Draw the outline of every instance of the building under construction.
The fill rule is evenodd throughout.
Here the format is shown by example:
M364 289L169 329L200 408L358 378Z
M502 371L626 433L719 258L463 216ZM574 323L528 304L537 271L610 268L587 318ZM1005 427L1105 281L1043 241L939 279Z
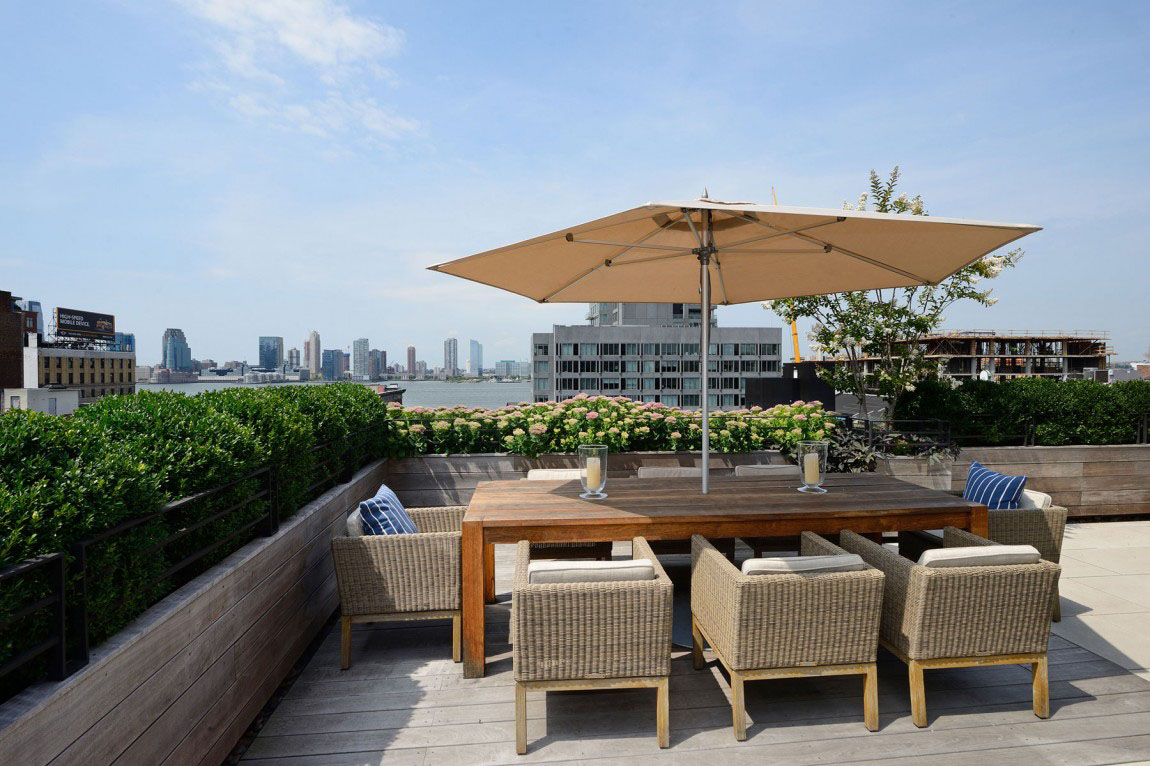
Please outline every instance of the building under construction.
M1109 333L1100 331L1033 331L947 330L928 335L921 342L927 358L936 360L943 365L948 375L960 379L976 377L1000 381L1017 377L1047 377L1059 379L1094 377L1095 371L1109 369L1109 358L1114 352L1109 343ZM868 371L877 360L867 359Z

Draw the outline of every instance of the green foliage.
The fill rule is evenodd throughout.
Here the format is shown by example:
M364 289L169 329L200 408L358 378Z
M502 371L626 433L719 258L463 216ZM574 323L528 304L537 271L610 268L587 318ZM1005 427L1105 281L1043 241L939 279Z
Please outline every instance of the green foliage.
M790 322L800 317L815 320L810 335L810 347L837 360L837 364L819 367L819 375L836 389L854 395L866 411L865 393L877 393L890 403L888 414L898 410L898 400L920 380L934 371L934 363L925 358L920 340L943 324L945 311L956 302L967 300L991 307L996 301L991 290L978 287L981 281L996 278L1003 270L1014 267L1023 255L1022 250L1012 250L1002 255L986 255L936 285L842 293L763 302L763 306ZM870 192L861 195L856 205L844 204L844 208L896 214L926 215L921 197L895 196L900 171L896 166L885 182L872 170L870 176ZM862 360L872 358L878 360L869 371Z
M1088 380L1059 380L1040 378L1019 378L1000 383L972 380L956 385L951 380L934 378L923 381L900 402L897 418L938 418L950 421L953 435L964 444L984 446L1022 443L1029 428L1033 444L1053 446L1082 444L1087 445L1132 443L1136 437L1136 419L1150 410L1150 381L1131 381L1109 385Z
M13 411L0 418L0 568L40 554L62 551L121 523L153 514L170 501L227 484L265 466L273 466L280 479L282 520L326 488L321 480L384 454L387 410L377 394L358 384L225 390L190 396L169 392L141 392L127 397L108 397L68 418ZM267 499L249 502L215 520L209 518L251 499L263 480L255 477L88 547L90 633L93 646L113 634L156 600L239 548L260 530L249 526L267 512ZM0 629L0 663L45 637L46 620L40 614ZM47 594L42 577L23 577L5 583L0 593L0 617ZM173 578L157 580L167 568L219 542L218 546ZM9 677L0 688L1 697L29 679ZM162 546L158 543L178 532L179 538Z

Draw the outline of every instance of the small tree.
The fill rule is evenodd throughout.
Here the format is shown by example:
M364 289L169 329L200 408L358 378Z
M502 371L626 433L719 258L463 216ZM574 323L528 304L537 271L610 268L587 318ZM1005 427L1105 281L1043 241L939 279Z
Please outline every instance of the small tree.
M923 377L935 371L934 362L926 359L921 339L942 325L945 310L958 301L972 300L989 307L997 301L991 290L978 287L982 280L995 278L1005 269L1015 266L1024 253L1018 248L1001 255L987 255L936 285L851 292L763 302L763 308L774 311L789 322L805 317L816 322L809 335L810 346L838 362L820 369L818 374L838 391L856 396L862 412L866 413L866 393L874 392L886 399L888 419L892 417L900 397ZM926 215L921 195L910 198L905 194L895 195L900 173L897 165L884 182L873 169L870 174L870 192L861 194L856 204L844 203L844 209L871 210L884 213ZM866 370L865 359L875 360L872 369Z

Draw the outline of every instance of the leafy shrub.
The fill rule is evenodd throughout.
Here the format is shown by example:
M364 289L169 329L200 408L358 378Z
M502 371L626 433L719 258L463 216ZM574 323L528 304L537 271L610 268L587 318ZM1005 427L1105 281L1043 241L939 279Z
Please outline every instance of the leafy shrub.
M1087 380L1062 381L1042 378L1017 378L1000 383L972 380L955 386L936 379L924 381L904 397L896 414L896 418L938 418L949 421L956 439L968 445L1022 444L1028 432L1034 444L1051 446L1078 444L1091 445L1135 442L1137 418L1150 410L1150 381L1132 381L1114 384L1105 384Z

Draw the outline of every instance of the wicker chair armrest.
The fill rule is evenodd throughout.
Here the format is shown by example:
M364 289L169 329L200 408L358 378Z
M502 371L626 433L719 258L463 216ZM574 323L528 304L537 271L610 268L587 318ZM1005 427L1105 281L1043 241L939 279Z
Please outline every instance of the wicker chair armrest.
M989 538L1001 544L1028 544L1038 548L1043 559L1055 563L1059 562L1068 512L1065 507L1052 506L1044 509L1018 509L1014 510L988 511Z
M461 532L442 532L405 535L368 535L356 537L336 537L330 542L337 578L343 615L351 615L449 610L461 608Z
M516 680L548 680L660 676L669 674L673 585L660 565L655 564L655 578L651 580L544 584L528 584L525 556L529 557L529 545L521 541L517 551L517 570L512 592L513 648L514 676ZM637 537L633 543L636 558L654 558L645 540Z
M943 548L985 546L1000 544L999 543L974 534L968 531L952 527L946 527L943 531Z
M461 530L462 520L467 506L444 506L442 507L418 507L405 509L421 533L432 532L456 532Z
M809 531L803 531L800 537L800 555L806 556L821 555L842 555L850 552L817 534Z
M866 563L882 571L885 577L882 610L881 634L884 639L901 650L906 650L913 627L920 622L921 602L908 598L913 571L916 565L909 560L849 530L843 530L840 534L840 546L849 552L860 554Z
M734 654L737 635L737 622L739 618L736 608L738 582L743 576L725 555L701 535L694 535L691 539L692 566L690 595L692 616L700 624L717 651L728 659Z

